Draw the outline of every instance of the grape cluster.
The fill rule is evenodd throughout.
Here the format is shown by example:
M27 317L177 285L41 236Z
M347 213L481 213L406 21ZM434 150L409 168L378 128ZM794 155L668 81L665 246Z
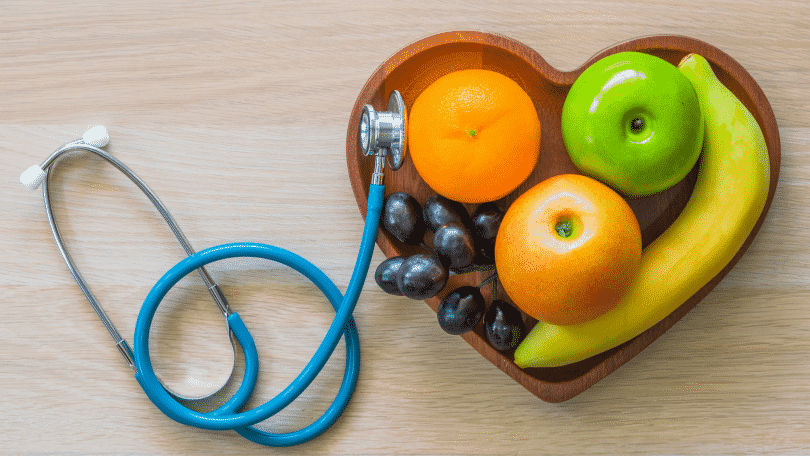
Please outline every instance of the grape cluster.
M395 256L384 261L376 268L375 279L382 290L389 294L420 300L428 299L438 294L445 286L451 273L460 274L474 270L493 269L495 240L504 212L493 202L480 204L471 217L462 204L439 195L430 196L422 207L412 195L404 192L397 192L386 196L380 226L403 244L424 247L424 252L407 256ZM471 331L483 317L486 337L496 350L505 351L515 348L525 332L520 312L506 301L494 300L487 309L480 287L468 286L456 288L444 298L437 312L440 327L447 333L457 335Z
M428 199L423 208L413 196L404 192L395 192L386 197L381 218L381 226L396 239L405 244L424 246L424 252L406 257L400 256L390 258L379 265L375 274L375 278L380 287L389 294L400 295L419 300L431 298L443 289L451 272L462 273L483 266L494 265L494 242L503 214L495 204L482 204L471 218L462 204L436 194Z

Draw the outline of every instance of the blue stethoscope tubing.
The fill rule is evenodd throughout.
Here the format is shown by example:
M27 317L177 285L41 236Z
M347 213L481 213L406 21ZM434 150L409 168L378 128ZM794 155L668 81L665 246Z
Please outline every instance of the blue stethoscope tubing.
M333 282L317 267L299 255L279 247L256 243L235 243L220 245L196 252L182 260L161 277L147 296L139 313L135 327L133 353L137 372L135 377L151 401L166 415L180 423L208 430L234 430L247 439L266 446L279 447L296 445L312 439L326 431L339 417L353 394L359 370L359 340L355 323L352 316L367 276L374 247L384 198L384 185L371 183L364 228L357 261L345 294L341 293ZM237 312L227 317L231 330L245 353L246 361L243 383L231 399L216 410L204 413L195 411L183 405L161 385L154 372L149 354L149 332L157 308L170 289L189 273L212 262L235 257L262 258L280 263L292 268L304 275L322 291L337 312L319 348L297 377L274 398L251 410L238 412L252 394L252 387L258 374L258 364L248 361L257 358L255 343ZM312 382L327 362L336 347L341 335L345 335L347 358L343 381L333 402L320 418L301 430L283 434L273 434L257 429L253 425L271 417L295 400Z
M383 170L387 161L394 171L401 166L404 157L406 108L400 93L395 90L389 95L388 112L377 112L368 104L363 109L359 131L359 138L364 156L375 155L375 162L368 195L364 227L357 260L345 294L317 267L300 256L282 248L258 243L234 243L221 245L195 252L165 207L151 189L125 165L102 149L109 141L107 130L101 126L92 127L79 139L63 145L39 165L32 165L20 175L20 182L32 191L44 182L43 195L45 210L55 241L70 272L113 338L116 346L129 365L135 369L135 378L154 405L170 418L182 424L209 430L234 430L247 439L266 446L280 447L296 445L310 440L322 434L339 418L353 394L358 376L360 359L359 342L356 325L352 316L368 273L384 202ZM163 275L149 292L138 315L134 333L134 345L132 350L108 318L79 272L64 244L51 208L48 182L51 174L47 171L62 155L75 150L82 150L94 153L119 169L146 195L168 224L188 255ZM331 303L336 314L323 340L313 356L296 378L274 398L250 410L240 411L251 397L258 377L258 354L254 340L238 313L232 312L223 294L204 266L216 261L238 257L261 258L281 263L301 273L316 285ZM149 335L155 314L166 294L184 277L195 270L199 271L214 300L226 317L231 335L241 345L245 359L245 369L242 382L234 395L217 409L207 412L198 412L180 403L181 398L164 387L156 377L149 354ZM312 382L333 354L341 335L345 336L347 353L344 377L335 399L328 409L308 427L290 433L274 434L257 429L254 425L273 416L295 400Z

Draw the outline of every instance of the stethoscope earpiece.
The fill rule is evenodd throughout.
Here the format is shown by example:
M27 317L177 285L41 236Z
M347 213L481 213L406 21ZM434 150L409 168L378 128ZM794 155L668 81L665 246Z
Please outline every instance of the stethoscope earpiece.
M87 130L82 136L82 138L71 142L65 145L61 148L57 152L75 148L82 144L98 148L104 147L109 144L110 138L107 129L101 125L96 125ZM54 153L51 158L41 165L32 165L20 175L20 181L24 186L30 190L36 190L41 184L47 174L45 170L54 160L56 153Z
M29 190L36 190L40 185L44 179L46 175L45 170L39 165L32 165L24 171L20 176L20 182Z
M107 129L101 125L96 125L89 129L84 133L82 137L82 141L92 146L100 148L104 147L109 144L110 138Z
M388 164L393 171L401 167L405 157L407 144L406 131L406 109L404 101L399 91L393 90L389 97L387 111L378 113L370 104L364 106L361 117L358 137L363 155L368 156L376 153L388 156Z

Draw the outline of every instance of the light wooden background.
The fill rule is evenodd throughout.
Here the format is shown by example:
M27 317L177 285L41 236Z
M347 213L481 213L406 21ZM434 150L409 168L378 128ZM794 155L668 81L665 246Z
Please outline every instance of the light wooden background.
M559 69L572 70L597 51L623 40L651 34L681 34L707 41L736 58L760 84L775 110L782 141L782 175L770 214L748 254L706 300L639 356L578 397L558 405L537 400L457 337L444 335L426 304L385 295L370 280L355 313L362 346L362 368L355 396L334 428L313 442L272 454L476 453L481 454L659 454L810 453L810 87L810 6L805 1L667 0L589 2L574 0L526 1L361 2L329 1L7 1L0 2L0 307L0 454L270 454L232 432L208 432L181 426L162 415L143 394L61 261L45 220L40 192L27 192L17 181L20 172L93 124L105 124L113 135L109 151L131 166L161 196L197 249L232 241L263 241L291 249L318 265L344 290L353 266L362 223L347 177L344 140L351 108L366 79L391 54L426 35L452 30L480 30L503 34L529 45ZM60 165L53 183L61 225L85 276L126 339L131 340L138 307L155 280L184 256L158 215L128 180L99 159L78 154ZM314 352L331 319L331 308L313 286L297 275L265 262L229 261L212 270L256 337L263 365L254 404L263 402L287 385ZM193 276L171 293L153 329L159 371L174 379L196 370L223 377L232 355L217 312ZM327 407L341 379L343 344L311 390L263 428L288 432L309 423ZM377 249L373 265L384 259Z

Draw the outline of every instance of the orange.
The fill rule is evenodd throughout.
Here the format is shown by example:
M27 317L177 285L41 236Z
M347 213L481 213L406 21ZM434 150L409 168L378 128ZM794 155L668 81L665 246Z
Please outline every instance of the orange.
M640 227L635 215L627 203L618 193L596 180L586 176L567 174L546 179L523 194L509 207L503 219L496 238L495 261L498 277L506 293L521 310L540 321L560 325L568 325L586 322L610 310L627 291L639 269L642 249Z
M497 72L479 69L469 69L451 73L436 80L419 95L410 110L408 136L409 153L419 174L434 191L452 200L467 203L478 203L496 200L507 195L520 185L532 172L538 162L541 126L535 107L530 97L516 82Z

